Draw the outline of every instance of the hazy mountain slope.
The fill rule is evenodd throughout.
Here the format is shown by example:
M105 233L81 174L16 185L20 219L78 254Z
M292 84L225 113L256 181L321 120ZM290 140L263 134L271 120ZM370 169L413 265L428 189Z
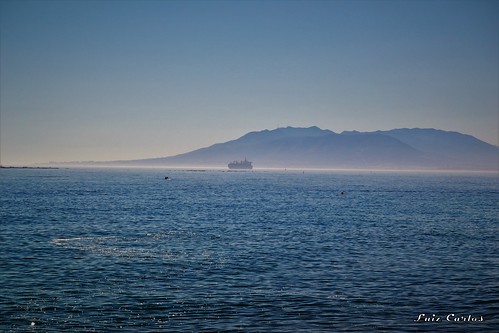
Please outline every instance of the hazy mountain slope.
M435 129L422 129L418 128L410 129L405 128L386 131L378 131L369 133L387 135L397 139L402 142L407 144L424 153L436 163L438 167L449 168L476 168L480 169L497 167L499 159L499 151L498 147L479 140L475 137L457 132L439 130ZM352 134L355 132L344 132L341 134Z
M203 148L175 156L131 161L118 161L106 163L116 165L144 165L212 167L226 167L229 162L246 158L252 162L256 168L272 167L285 168L344 168L367 169L466 169L493 170L497 169L499 148L481 141L469 135L432 129L401 129L363 133L359 132L345 132L338 134L328 130L323 130L315 126L308 128L294 128L290 127L250 132L237 139Z

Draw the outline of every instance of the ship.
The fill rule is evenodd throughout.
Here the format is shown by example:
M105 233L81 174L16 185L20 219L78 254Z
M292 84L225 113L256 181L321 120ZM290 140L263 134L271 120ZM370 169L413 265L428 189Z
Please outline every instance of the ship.
M245 161L234 161L228 164L228 168L230 169L243 170L249 170L253 169L252 163L251 161L247 161L246 157L244 160Z

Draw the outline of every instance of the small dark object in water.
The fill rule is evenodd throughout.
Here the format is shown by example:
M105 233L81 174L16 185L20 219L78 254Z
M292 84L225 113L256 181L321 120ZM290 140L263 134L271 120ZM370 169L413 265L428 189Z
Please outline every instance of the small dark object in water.
M344 195L345 193L346 192L342 191L341 190L340 195Z
M167 180L171 179L167 176L163 179Z

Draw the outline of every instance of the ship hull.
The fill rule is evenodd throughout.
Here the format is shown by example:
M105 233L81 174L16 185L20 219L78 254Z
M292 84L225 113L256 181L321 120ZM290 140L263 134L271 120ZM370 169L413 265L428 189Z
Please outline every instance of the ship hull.
M253 167L252 166L248 166L234 165L229 164L228 167L231 170L252 170Z

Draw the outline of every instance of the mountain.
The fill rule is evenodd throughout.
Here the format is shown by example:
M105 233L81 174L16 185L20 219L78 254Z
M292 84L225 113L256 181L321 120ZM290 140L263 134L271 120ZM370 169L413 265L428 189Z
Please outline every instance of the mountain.
M405 143L422 152L441 168L448 169L455 167L459 169L498 169L499 157L499 152L498 147L486 143L470 135L463 134L458 132L415 128L413 129L396 129L388 131L382 131L370 132L377 134L388 135L400 141ZM346 134L350 134L353 132L342 132Z
M498 170L499 148L464 134L433 129L396 129L388 131L364 132L351 131L338 134L328 130L324 130L314 126L307 128L295 128L291 127L251 132L235 140L217 144L175 156L141 160L111 162L111 164L128 165L177 166L225 167L230 161L246 159L253 161L254 167L301 168L343 168L366 169L444 169L467 170Z

